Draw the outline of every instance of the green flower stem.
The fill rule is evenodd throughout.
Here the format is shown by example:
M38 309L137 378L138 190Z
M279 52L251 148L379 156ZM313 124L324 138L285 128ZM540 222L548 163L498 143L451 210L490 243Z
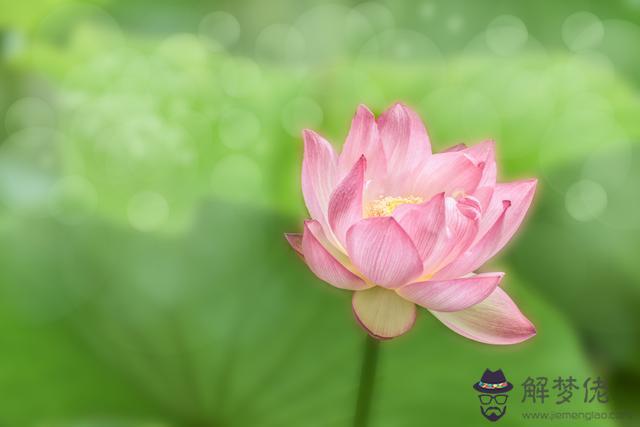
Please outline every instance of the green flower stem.
M359 389L355 412L354 427L367 427L369 419L371 403L374 390L378 356L379 348L379 341L367 335L364 347Z

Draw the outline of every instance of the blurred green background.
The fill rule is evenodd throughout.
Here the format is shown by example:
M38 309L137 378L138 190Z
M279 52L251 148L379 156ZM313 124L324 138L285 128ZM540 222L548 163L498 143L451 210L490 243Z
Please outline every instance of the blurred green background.
M349 294L320 283L284 243L283 231L299 231L306 214L300 191L301 128L312 127L340 147L358 102L366 104L378 114L395 100L405 101L425 118L436 151L457 143L497 139L502 180L536 176L541 180L533 210L517 239L488 268L508 272L504 286L539 329L536 338L515 347L491 347L460 338L423 311L412 333L383 345L372 417L372 426L484 425L472 386L486 368L502 368L515 387L502 426L537 426L545 423L521 418L522 411L567 409L550 399L543 405L521 403L520 383L528 376L603 377L609 382L610 404L584 404L580 390L569 408L579 411L631 411L631 419L588 422L595 426L640 426L640 0L609 1L373 1L369 2L150 0L75 2L64 0L0 0L0 427L345 426L352 422L364 335L352 319ZM564 420L553 425L581 425L580 421Z

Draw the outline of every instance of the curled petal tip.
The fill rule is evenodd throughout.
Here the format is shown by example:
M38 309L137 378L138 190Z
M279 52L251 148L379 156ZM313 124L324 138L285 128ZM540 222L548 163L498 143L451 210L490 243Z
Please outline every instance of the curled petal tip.
M310 150L319 143L321 144L321 138L319 134L312 130L308 129L304 129L302 132L302 136L304 147L305 153Z
M536 178L532 178L528 179L525 179L521 181L520 181L523 185L524 188L523 191L535 191L536 188L538 183L538 179Z
M480 203L475 197L471 196L466 196L458 200L458 208L461 213L471 220L476 221L480 219L482 210Z
M290 241L293 239L298 238L296 237L301 237L301 235L297 233L283 233L283 237L288 241Z
M296 233L284 233L284 236L287 241L291 247L296 253L302 257L303 257L302 242L302 234Z
M528 340L532 338L537 335L537 330L534 324L530 321L526 319L528 323L527 327L525 327L525 331L522 334L521 339L513 343L515 343L515 344L523 342Z
M537 329L533 323L529 321L530 327L531 336L533 336L537 334Z
M402 114L402 115L406 114L410 114L412 110L404 103L403 103L399 101L393 104L387 111L392 112L396 114Z
M319 143L322 145L330 145L328 141L324 140L324 138L319 134L315 131L310 129L303 129L302 134L303 140L306 148L308 143Z
M356 115L359 114L364 114L373 116L373 114L371 110L364 104L359 104L356 111Z
M454 145L447 148L441 151L441 153L450 152L455 152L464 150L468 148L466 144L462 143L460 143L455 145Z
M488 140L483 140L483 141L473 146L480 147L487 149L494 149L496 145L496 141L493 139L486 139Z
M528 340L536 334L536 330L531 321L524 316L516 305L501 288L497 287L490 296L481 302L464 310L453 312L441 312L430 310L434 315L448 327L459 334L473 340L494 345L512 345Z

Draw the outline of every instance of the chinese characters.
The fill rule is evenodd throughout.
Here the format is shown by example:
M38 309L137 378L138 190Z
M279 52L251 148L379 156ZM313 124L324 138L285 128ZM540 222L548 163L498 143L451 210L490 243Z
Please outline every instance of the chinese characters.
M549 378L544 376L527 377L522 384L523 393L522 402L528 402L536 404L544 404L546 400L550 398L553 391L556 406L572 402L582 388L581 396L583 403L608 403L608 386L605 380L598 376L594 378L588 377L579 386L577 378L571 376L565 377L559 376L551 380L551 387L549 387Z

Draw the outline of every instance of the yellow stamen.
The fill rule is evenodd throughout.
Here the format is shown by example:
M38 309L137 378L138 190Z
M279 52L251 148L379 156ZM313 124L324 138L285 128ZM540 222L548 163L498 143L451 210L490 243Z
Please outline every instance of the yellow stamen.
M400 197L391 197L387 196L376 199L369 202L365 210L365 217L378 217L391 216L396 208L401 205L408 204L418 204L423 202L422 198L416 196Z
M467 195L466 194L463 190L458 189L458 190L453 191L451 194L452 197L457 200L458 199L463 197Z

